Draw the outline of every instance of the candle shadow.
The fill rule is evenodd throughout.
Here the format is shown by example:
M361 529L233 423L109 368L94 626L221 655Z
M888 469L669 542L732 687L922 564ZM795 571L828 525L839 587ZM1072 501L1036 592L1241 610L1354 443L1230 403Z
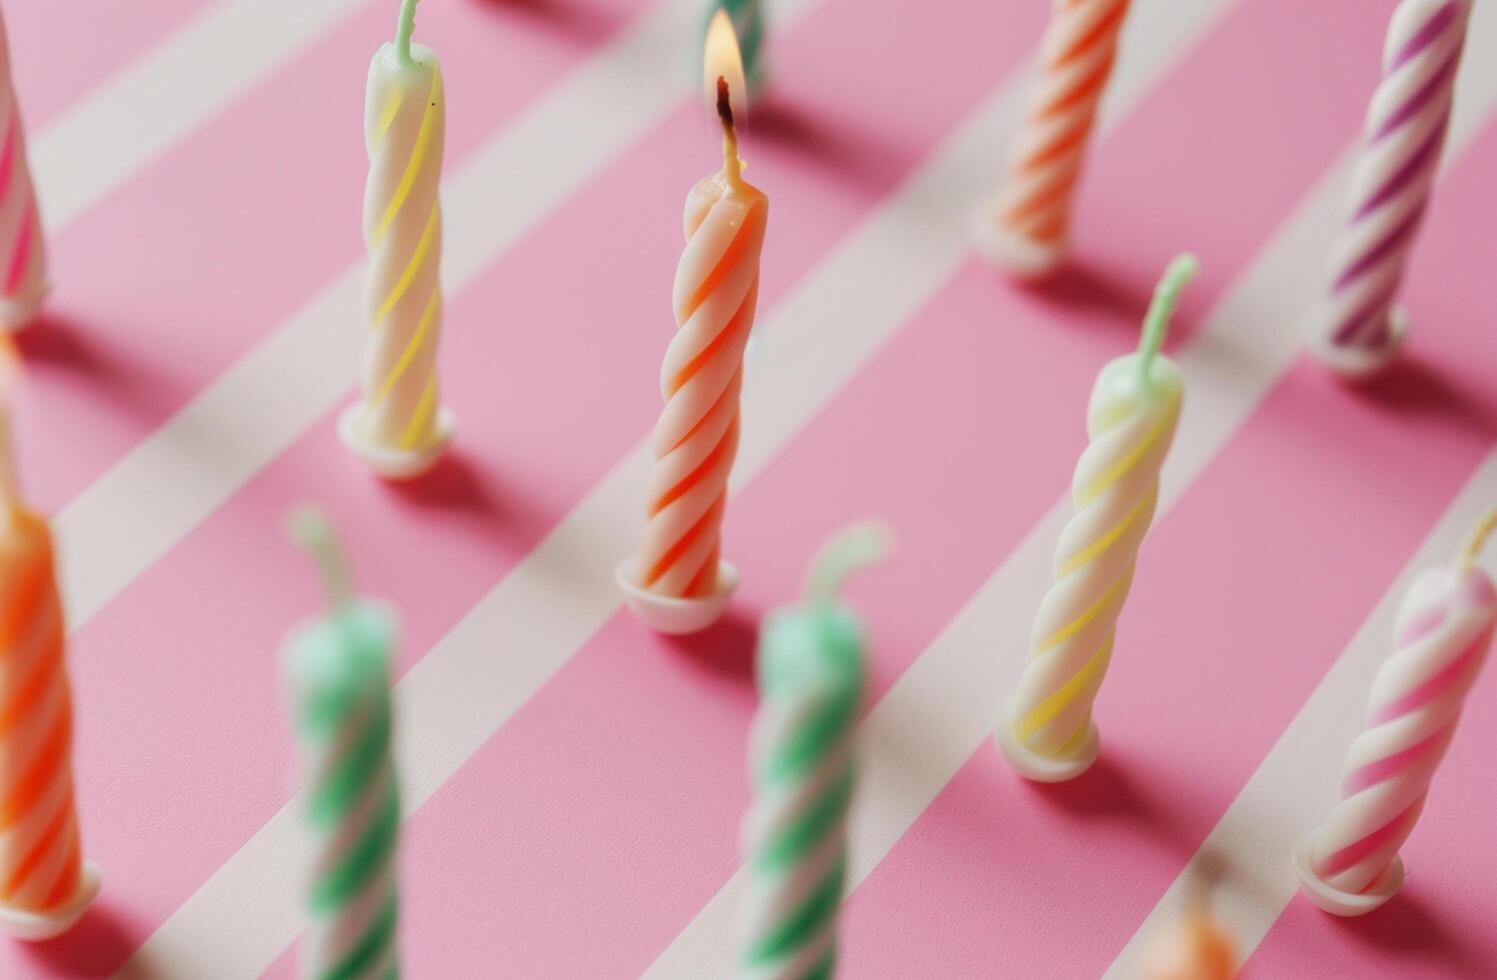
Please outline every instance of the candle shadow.
M1104 314L1120 328L1135 334L1152 298L1153 283L1121 279L1094 265L1072 257L1049 278L1031 284L1016 279L1013 285L1022 290L1070 312Z
M1403 961L1406 967L1418 963L1428 966L1438 965L1456 976L1478 976L1486 963L1461 933L1450 928L1428 909L1417 894L1406 889L1383 907L1364 916L1352 918L1329 916L1332 928L1339 929L1359 942L1377 949L1384 955Z
M754 682L754 664L758 633L757 620L745 611L731 607L722 619L707 629L694 634L678 636L661 636L664 643L682 660L691 666L716 676L752 686Z
M133 361L94 340L76 319L63 312L47 309L15 338L25 371L37 374L56 374L87 385L86 394L145 420L154 428L162 419L163 401L175 387L170 378L156 372L146 363Z
M503 14L514 14L537 26L560 33L568 34L581 45L593 45L616 33L623 23L623 18L613 13L567 0L472 0L475 5Z
M769 146L793 154L828 171L834 171L844 184L865 187L881 198L889 192L889 175L901 169L898 162L907 156L907 152L887 144L888 135L856 130L852 120L829 113L823 113L786 99L771 87L750 110L744 129L750 142ZM752 165L752 146L744 154Z
M405 505L415 509L441 513L461 524L467 533L483 539L497 541L523 534L526 527L533 527L540 518L532 520L519 512L519 502L512 498L502 498L484 472L460 447L450 447L429 471L412 480L381 481L385 490Z
M137 940L131 937L124 923L106 899L101 899L93 904L75 926L62 936L42 942L20 944L26 956L49 975L62 977L99 978L110 976L136 948ZM142 980L159 974L144 966L116 974L125 980Z
M1413 351L1406 350L1380 375L1365 382L1345 385L1351 396L1374 410L1408 414L1427 415L1468 427L1476 434L1489 441L1497 438L1497 403L1482 393L1463 386ZM1331 383L1341 383L1332 377Z

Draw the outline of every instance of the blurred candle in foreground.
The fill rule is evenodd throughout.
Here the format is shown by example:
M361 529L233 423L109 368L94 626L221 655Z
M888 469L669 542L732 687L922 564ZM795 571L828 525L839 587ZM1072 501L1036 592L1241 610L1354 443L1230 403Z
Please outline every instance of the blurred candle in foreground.
M813 563L804 603L769 614L761 632L756 666L761 703L750 736L750 762L755 798L744 824L747 880L742 911L743 974L761 980L795 980L833 975L836 955L836 925L846 872L846 823L854 782L854 735L867 683L864 633L855 614L836 598L843 580L852 572L882 558L889 548L889 533L878 525L859 525L833 538Z
M1052 273L1063 260L1072 202L1099 107L1116 57L1119 34L1129 7L1129 0L1053 0L1050 24L1041 43L1038 68L1024 121L1017 135L1007 176L996 198L978 210L974 231L979 248L1009 273L1021 279L1039 279Z
M300 740L305 780L302 802L316 844L309 898L310 923L301 951L302 975L310 980L384 980L399 973L396 944L397 894L394 861L400 819L397 788L391 756L390 662L393 645L393 623L383 607L355 597L343 557L324 518L305 508L292 515L291 532L319 564L329 607L324 615L291 631L286 642L285 661Z
M723 169L702 179L688 195L685 211L686 245L676 271L673 307L678 328L668 347L660 375L665 406L654 428L647 522L636 561L619 566L617 577L630 608L648 625L663 632L682 633L704 629L720 616L737 581L737 571L721 558L720 532L727 504L728 483L739 441L739 408L745 348L754 319L768 206L766 195L743 179L734 120L742 115L745 79L728 15L719 10L707 37L704 82L723 131Z
M1040 605L1031 631L1031 655L998 728L998 744L1018 773L1038 781L1061 781L1080 775L1094 762L1100 746L1091 710L1111 659L1117 621L1131 586L1137 554L1150 525L1157 500L1160 471L1170 447L1183 400L1183 381L1176 366L1158 352L1182 287L1195 274L1195 259L1183 255L1169 266L1154 296L1137 352L1112 360L1099 375L1089 403L1087 425L1090 442L1075 468L1071 494L1076 513L1063 530L1054 559L1054 582Z
M26 151L26 142L13 82L8 38L4 22L0 17L0 134L0 226L0 329L15 330L28 325L49 290L42 227Z
M1422 813L1431 780L1451 742L1465 699L1485 661L1497 622L1497 587L1475 560L1497 521L1495 509L1473 531L1456 567L1428 570L1413 583L1398 612L1394 628L1395 650L1375 675L1369 699L1364 730L1351 744L1344 766L1340 800L1322 826L1304 839L1294 856L1304 895L1324 910L1343 916L1361 915L1379 907L1397 892L1405 875L1398 852Z
M1235 945L1206 913L1198 911L1165 929L1148 944L1143 955L1142 980L1229 980L1236 975L1237 969Z
M1327 366L1350 379L1374 374L1392 359L1407 330L1406 316L1394 303L1432 189L1451 112L1455 79L1465 40L1471 0L1403 0L1392 16L1383 56L1383 76L1367 112L1363 148L1352 180L1346 225L1333 250L1328 294L1316 314L1311 340L1313 349Z
M441 69L431 49L411 43L416 0L403 0L395 42L383 45L371 61L367 85L365 126L370 165L364 204L364 231L371 262L366 284L365 307L370 335L365 357L362 396L339 420L342 439L380 475L390 479L412 478L432 467L455 431L455 418L441 404L436 364L442 319L442 298L439 271L442 248L442 222L438 193L445 138L445 96Z
M56 581L54 548L47 521L21 503L16 479L11 444L10 405L16 365L14 350L6 340L0 388L0 548L0 926L20 939L47 939L66 931L79 919L99 889L99 872L83 862L72 771L73 716L70 684L65 665L65 625Z

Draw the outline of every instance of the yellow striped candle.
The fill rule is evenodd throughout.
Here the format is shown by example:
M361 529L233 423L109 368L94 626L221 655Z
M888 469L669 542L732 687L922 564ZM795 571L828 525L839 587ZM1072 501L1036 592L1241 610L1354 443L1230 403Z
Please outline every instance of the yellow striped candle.
M442 315L442 300L439 273L442 233L438 188L444 147L445 105L441 68L429 48L411 43L416 0L403 0L396 42L384 44L371 62L366 95L366 140L370 161L364 208L365 240L371 257L364 300L370 335L364 364L362 396L340 420L342 439L380 475L392 479L415 477L431 467L454 432L455 418L441 406L436 362Z

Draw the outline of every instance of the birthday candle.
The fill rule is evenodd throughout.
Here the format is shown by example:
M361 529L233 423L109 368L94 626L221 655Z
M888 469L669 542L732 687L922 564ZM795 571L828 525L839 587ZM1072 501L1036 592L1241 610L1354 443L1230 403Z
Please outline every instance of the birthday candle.
M750 758L755 797L744 824L747 882L742 910L743 972L748 977L782 980L832 976L836 953L836 921L845 878L847 815L853 789L853 735L866 685L863 630L853 612L835 598L842 581L849 573L879 558L887 549L887 533L875 525L850 528L828 543L813 566L804 604L772 613L765 621L756 660L761 704L751 733Z
M1476 563L1478 553L1497 521L1496 509L1472 531L1457 567L1427 571L1414 582L1400 607L1394 627L1395 650L1375 676L1369 698L1364 731L1353 741L1346 757L1340 800L1323 825L1304 839L1294 857L1305 895L1322 908L1339 915L1360 915L1379 907L1396 893L1404 876L1398 851L1411 832L1426 802L1429 784L1450 743L1466 696L1486 659L1497 620L1497 586Z
M293 516L292 532L319 564L330 605L326 615L295 629L287 638L285 657L306 774L303 806L315 840L315 860L308 898L311 921L302 949L302 974L310 980L386 980L397 975L396 929L397 895L394 860L400 818L397 789L390 752L391 727L389 667L394 629L383 607L355 598L343 559L323 518L304 510Z
M1142 980L1230 980L1237 975L1237 957L1235 945L1207 914L1194 912L1156 937L1144 951L1141 973Z
M978 212L975 231L978 244L995 261L1020 278L1041 278L1055 269L1063 257L1072 200L1101 99L1114 64L1119 34L1130 0L1053 0L1051 19L1039 51L1039 63L1024 121L1017 137L1006 180L995 199Z
M1346 225L1332 253L1330 287L1313 323L1312 347L1326 364L1347 377L1365 376L1380 369L1392 358L1406 331L1406 316L1394 305L1405 267L1430 195L1450 117L1455 78L1465 40L1470 0L1403 0L1392 16L1384 51L1382 80L1375 92L1366 117L1363 149L1352 180Z
M439 272L443 232L438 192L445 137L445 100L441 69L431 49L411 43L416 0L403 0L395 43L385 43L371 61L366 96L366 142L371 163L364 201L364 230L370 261L364 304L371 337L365 355L362 396L341 419L341 435L382 477L403 478L419 475L434 463L456 427L454 417L441 406L436 363L442 316L442 299Z
M768 206L766 195L743 179L734 124L734 102L742 97L743 77L726 14L719 10L708 38L707 73L724 135L724 168L699 182L687 197L684 220L686 243L674 280L674 311L678 329L667 349L660 378L666 405L657 422L651 443L655 460L650 479L648 517L632 580L635 586L660 598L694 600L712 597L720 591L720 529L726 507L728 482L739 439L739 408L744 350L754 318Z
M761 51L765 34L763 3L759 0L713 0L709 5L706 24L709 28L719 9L728 15L737 37L748 90L752 93L763 81L763 67Z
M48 939L75 923L99 889L98 869L83 862L71 763L73 724L71 691L64 660L66 630L55 577L53 542L46 520L22 504L14 477L8 412L0 411L0 626L0 924L22 939Z
M1076 513L1063 530L1054 559L1054 583L1042 601L1031 633L1031 655L998 732L1000 746L1021 775L1044 781L1059 781L1079 775L1094 761L1099 747L1091 710L1112 654L1117 619L1131 584L1137 552L1151 522L1157 499L1159 477L1181 410L1184 383L1174 364L1157 353L1182 286L1195 274L1195 259L1183 255L1171 264L1157 290L1137 352L1111 361L1099 374L1087 412L1090 443L1077 464L1071 489Z
M49 289L42 228L26 152L26 143L13 83L8 42L4 21L0 17L0 133L0 224L0 295L0 328L15 331L30 322Z

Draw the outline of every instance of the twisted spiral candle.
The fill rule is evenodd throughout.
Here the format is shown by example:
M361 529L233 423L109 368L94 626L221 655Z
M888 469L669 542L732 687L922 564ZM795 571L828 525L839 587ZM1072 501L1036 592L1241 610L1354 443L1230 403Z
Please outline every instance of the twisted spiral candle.
M700 181L688 196L685 211L686 246L678 266L674 286L674 311L678 327L665 356L660 380L666 404L652 435L655 460L650 479L648 517L636 567L638 586L657 595L682 598L710 597L717 591L720 556L720 528L726 506L727 486L739 439L739 410L743 354L755 313L768 202L764 194L741 178L727 85L723 83L718 97L725 138L725 169Z
M1021 278L1039 278L1054 270L1063 256L1071 203L1101 100L1115 60L1119 33L1129 8L1129 0L1054 0L1050 23L1041 44L1038 68L1024 122L1018 134L1006 180L995 199L978 214L976 241L993 260Z
M445 99L440 65L430 49L410 43L416 0L404 0L396 42L383 45L371 62L366 97L366 143L371 163L364 203L364 234L371 258L364 305L371 335L365 358L362 397L343 418L344 439L383 475L395 478L417 475L432 464L453 432L454 418L441 407L436 363L442 316L442 299L439 272L443 230L438 190L445 138Z
M0 134L0 228L0 328L14 330L29 323L49 289L42 229L25 146L25 138L12 80L9 47L4 21L0 17Z
M331 604L328 616L294 632L288 642L288 664L293 683L306 778L305 803L308 822L317 840L309 903L312 920L302 951L302 973L311 980L386 980L398 974L395 936L397 903L394 857L400 820L397 791L390 754L391 716L388 668L392 628L380 607L353 600L341 557L322 518L306 511L296 516L292 531L322 566Z
M1497 621L1497 587L1473 560L1497 519L1495 510L1472 535L1459 568L1426 571L1413 585L1400 607L1395 626L1395 650L1374 678L1363 732L1353 741L1346 757L1340 801L1320 828L1307 836L1295 856L1305 895L1324 909L1340 915L1361 915L1385 903L1400 887L1404 870L1398 854L1423 809L1431 780L1449 746L1465 699L1488 653Z
M97 869L83 862L71 763L73 720L70 685L65 665L65 625L56 582L53 542L46 520L20 504L11 460L9 414L0 410L0 924L22 939L47 939L68 929L80 916L100 886Z
M1431 192L1451 112L1455 77L1464 45L1470 0L1403 0L1392 16L1383 57L1383 76L1367 113L1363 149L1352 180L1347 223L1332 253L1330 290L1315 318L1313 347L1327 366L1350 377L1367 375L1390 361L1406 329L1406 318L1394 305L1405 267Z
M1070 778L1087 769L1099 748L1091 708L1112 654L1116 622L1131 584L1137 552L1151 522L1157 498L1159 475L1179 417L1184 387L1177 368L1157 351L1181 288L1196 270L1194 260L1184 256L1169 266L1147 318L1139 352L1112 361L1098 376L1087 415L1090 443L1077 464L1071 490L1076 513L1062 532L1054 560L1054 583L1040 605L1031 633L1031 656L1010 702L1007 718L999 727L999 744L1019 771L1030 778L1051 781Z
M787 980L832 976L836 953L836 923L845 877L847 816L853 789L853 737L866 683L862 631L854 614L835 600L840 583L849 572L878 559L887 549L887 534L880 527L865 525L846 530L826 546L813 567L808 601L800 607L777 611L765 623L756 660L761 702L751 735L750 752L755 798L744 824L747 883L742 913L743 971L746 976Z

